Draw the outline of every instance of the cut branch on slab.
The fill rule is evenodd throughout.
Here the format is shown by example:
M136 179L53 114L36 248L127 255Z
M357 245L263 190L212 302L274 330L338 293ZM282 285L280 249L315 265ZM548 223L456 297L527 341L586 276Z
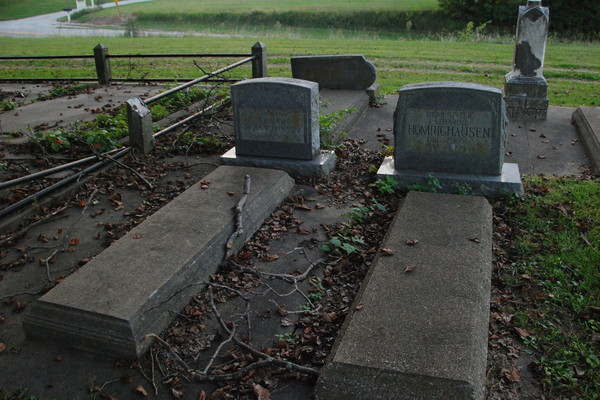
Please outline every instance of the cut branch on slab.
M236 223L235 225L236 229L231 235L228 240L226 244L226 259L231 255L234 241L239 237L243 235L243 209L247 200L249 193L250 193L251 179L250 175L246 175L245 178L243 195L242 196L237 204L234 209L236 214Z

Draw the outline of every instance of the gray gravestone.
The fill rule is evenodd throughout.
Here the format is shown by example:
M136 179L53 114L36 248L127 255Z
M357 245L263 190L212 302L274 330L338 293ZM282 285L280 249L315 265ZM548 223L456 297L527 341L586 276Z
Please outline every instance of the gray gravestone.
M281 169L293 176L323 176L332 171L335 166L335 155L333 151L320 151L319 112L319 85L315 82L289 78L258 78L237 83L231 87L235 137L236 146L221 157L221 163L225 165Z
M318 83L288 78L258 78L237 83L231 87L237 155L270 157L311 160L317 155L320 147L319 126L319 98Z
M513 192L523 192L517 164L504 164L504 156L507 127L504 103L500 89L477 84L457 82L431 82L404 86L399 92L399 98L394 119L395 146L393 159L387 158L379 172L381 176L392 175L398 179L403 186L430 184L431 176L435 177L442 186L441 191L451 192L458 184L464 189L468 186L473 193L494 194L500 191Z
M362 55L329 55L325 56L304 56L291 58L292 77L317 82L322 90L323 89L367 90L376 81L376 71L374 66Z
M547 95L548 84L543 75L543 69L549 21L549 9L542 6L541 1L533 1L529 0L526 6L520 6L517 27L516 40L513 70L506 75L505 92L505 98L509 118L514 120L533 119L546 119L549 102Z

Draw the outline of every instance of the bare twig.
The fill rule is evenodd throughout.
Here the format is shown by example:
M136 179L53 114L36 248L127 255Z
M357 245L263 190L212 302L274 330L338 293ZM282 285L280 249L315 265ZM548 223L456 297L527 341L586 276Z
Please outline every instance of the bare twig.
M286 281L291 283L291 282L295 283L300 282L307 278L309 273L318 265L322 263L327 259L321 258L316 261L310 264L308 268L300 275L282 274L277 274L264 272L260 272L261 275L282 279Z
M243 235L243 223L242 218L243 212L243 208L247 200L248 196L250 192L251 178L248 174L245 177L244 192L238 203L234 209L236 214L236 229L231 235L228 240L226 244L226 259L230 256L232 251L233 243L239 236Z
M43 293L43 290L41 290L37 292L30 292L26 291L24 292L20 292L0 297L0 301L23 295L35 296Z
M228 339L220 343L218 347L213 354L210 359L204 370L201 372L205 375L207 375L209 370L212 366L223 347L225 345L233 340L233 336L235 335L236 331L235 326Z
M177 353L173 347L167 342L157 335L152 333L149 334L145 335L143 339L146 340L144 339L152 338L158 341L159 343L167 348L171 354L174 360L187 372L193 371Z
M253 355L264 360L264 366L273 365L285 368L294 371L313 376L318 376L319 372L312 368L306 367L287 361L277 359L257 350L240 340L237 336L233 335L233 340L239 347ZM215 305L212 290L209 290L209 296L210 306L214 314L217 318L217 320L223 331L231 335L231 331L219 313Z
M112 157L103 155L101 154L96 154L100 159L105 160L105 159L110 161L113 162L119 166L132 172L138 176L148 187L150 189L154 189L154 186L137 171L133 168L119 161Z
M76 225L80 220L83 216L87 210L98 190L99 189L94 189L93 191L88 198L80 214L79 215L71 225L71 227L67 231L63 239L63 251L66 251L68 246L70 237Z
M59 250L57 248L52 254L45 259L43 260L46 268L46 273L48 282L52 282L52 280L50 274L50 270L49 263L50 259L56 255Z
M64 206L36 221L24 228L10 236L0 241L0 246L4 245L12 240L16 239L20 237L26 233L32 228L40 224L45 222L49 219L53 217L67 209L67 206Z

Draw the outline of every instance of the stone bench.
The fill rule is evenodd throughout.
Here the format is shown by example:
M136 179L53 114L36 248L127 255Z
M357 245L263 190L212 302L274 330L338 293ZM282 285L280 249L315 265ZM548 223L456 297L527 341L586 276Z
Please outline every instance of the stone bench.
M137 358L145 352L152 342L143 338L150 333L158 334L171 323L173 315L170 310L181 310L193 295L217 268L226 253L225 244L235 229L235 213L233 209L242 195L246 174L251 176L250 192L243 211L244 235L235 241L233 250L239 249L262 224L264 219L287 197L295 183L285 172L254 168L221 166L204 178L211 184L204 190L198 182L105 250L53 289L40 298L24 321L24 328L28 336L87 351L118 357Z
M382 246L393 250L393 256L378 256L373 264L317 383L316 395L319 400L432 399L484 399L485 389L492 251L492 215L490 206L485 198L479 197L414 192L410 192L392 224ZM419 240L417 244L408 246L407 241Z

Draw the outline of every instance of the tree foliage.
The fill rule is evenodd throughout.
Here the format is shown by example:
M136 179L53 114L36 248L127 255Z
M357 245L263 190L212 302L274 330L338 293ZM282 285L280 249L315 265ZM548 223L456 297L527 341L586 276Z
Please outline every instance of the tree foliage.
M518 14L518 7L527 4L527 0L439 0L440 7L451 17L463 23L474 22L477 26L491 20L491 25L499 29L514 28ZM600 33L600 1L594 0L580 0L576 2L572 0L542 0L543 6L550 8L550 31L560 34L585 34L592 35Z

